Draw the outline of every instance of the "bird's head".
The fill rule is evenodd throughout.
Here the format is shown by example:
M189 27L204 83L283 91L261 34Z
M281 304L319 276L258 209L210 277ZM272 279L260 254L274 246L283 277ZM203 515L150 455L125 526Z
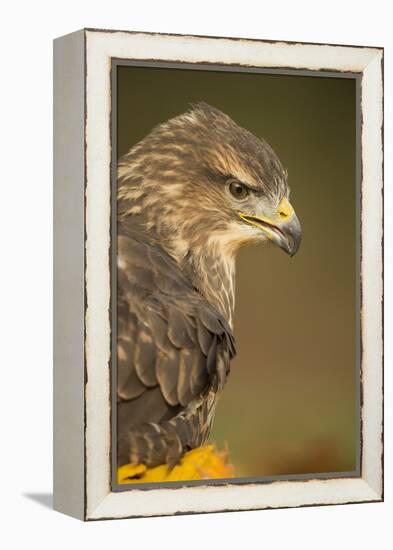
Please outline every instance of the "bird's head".
M286 172L276 154L268 144L237 124L227 115L205 103L198 103L189 111L158 126L119 161L119 215L142 214L147 229L159 235L161 242L168 241L168 246L174 255L181 257L196 248L213 246L225 253L234 254L243 244L267 241L272 241L291 256L297 252L301 239L301 226L289 199L289 190Z

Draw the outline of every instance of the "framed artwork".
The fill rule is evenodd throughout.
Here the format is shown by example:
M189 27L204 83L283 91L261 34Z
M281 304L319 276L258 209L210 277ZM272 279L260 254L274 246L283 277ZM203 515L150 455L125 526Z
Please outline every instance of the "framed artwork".
M54 276L54 508L84 520L382 501L383 493L383 48L297 43L85 29L54 40Z

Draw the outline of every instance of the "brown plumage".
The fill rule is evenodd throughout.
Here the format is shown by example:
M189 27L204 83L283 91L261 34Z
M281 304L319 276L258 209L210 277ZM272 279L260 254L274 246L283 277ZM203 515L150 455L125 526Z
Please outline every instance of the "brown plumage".
M292 255L300 244L300 225L288 201L287 175L271 147L239 126L219 110L202 102L186 113L158 126L118 162L118 369L117 373L118 415L118 466L125 463L144 464L150 467L165 463L173 466L185 452L206 443L211 428L218 396L224 387L235 350L232 326L234 303L235 254L242 244L270 239Z

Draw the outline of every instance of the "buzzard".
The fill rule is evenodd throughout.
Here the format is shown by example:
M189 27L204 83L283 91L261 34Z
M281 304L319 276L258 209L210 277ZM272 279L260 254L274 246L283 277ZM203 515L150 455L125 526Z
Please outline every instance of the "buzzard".
M235 258L240 246L271 240L291 256L297 252L301 238L301 227L289 200L287 173L272 148L264 141L238 125L228 115L205 103L197 103L188 111L156 127L120 160L118 166L118 228L117 247L118 265L117 390L118 464L143 464L150 468L163 464L174 466L186 452L204 444L209 436L219 395L225 386L235 349L233 333Z

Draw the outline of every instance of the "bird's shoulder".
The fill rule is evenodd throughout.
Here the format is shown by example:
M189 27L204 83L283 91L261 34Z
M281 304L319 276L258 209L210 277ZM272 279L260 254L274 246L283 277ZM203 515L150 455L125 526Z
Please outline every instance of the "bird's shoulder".
M198 298L191 280L175 261L161 246L139 231L134 231L128 228L123 228L117 236L117 249L118 271L126 276L126 280L121 281L142 292L144 297L151 291L157 296L161 295L169 297L177 296L181 298L187 295L195 294L195 298Z
M150 388L158 386L169 406L186 406L212 383L219 388L225 384L230 362L235 353L234 339L228 323L210 303L194 288L188 275L164 250L139 233L123 229L118 235L117 243L118 269L117 279L118 299L118 397L123 400L134 399Z

